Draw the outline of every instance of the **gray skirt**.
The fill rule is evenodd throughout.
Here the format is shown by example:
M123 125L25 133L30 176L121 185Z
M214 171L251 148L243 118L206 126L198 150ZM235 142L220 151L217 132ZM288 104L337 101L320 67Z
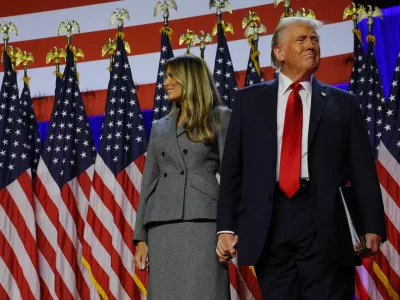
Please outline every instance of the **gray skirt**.
M219 263L216 253L216 245L217 241L216 228L216 223L212 221L184 221L182 222L171 222L149 227L148 232L149 266L148 291L148 300L221 300L230 299L230 292L228 270L227 266Z

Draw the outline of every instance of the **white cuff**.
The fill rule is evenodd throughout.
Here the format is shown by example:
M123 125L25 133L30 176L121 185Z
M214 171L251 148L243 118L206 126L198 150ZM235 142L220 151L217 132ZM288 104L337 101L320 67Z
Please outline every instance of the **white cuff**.
M232 231L220 231L216 233L218 234L217 235L224 233L229 233L233 235L234 235L236 234Z

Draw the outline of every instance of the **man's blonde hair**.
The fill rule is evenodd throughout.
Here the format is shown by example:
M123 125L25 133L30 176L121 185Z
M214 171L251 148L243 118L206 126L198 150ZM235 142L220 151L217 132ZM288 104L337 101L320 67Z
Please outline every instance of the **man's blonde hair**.
M187 120L184 124L184 128L189 139L194 142L200 142L206 145L211 144L215 142L215 127L219 125L219 119L217 110L215 108L220 105L219 95L212 76L205 61L200 57L191 54L187 54L175 57L168 60L165 66L165 72L170 68L171 75L182 85L182 105ZM170 114L173 114L176 110L175 103ZM197 134L194 134L195 129Z
M285 31L290 27L300 24L304 24L308 25L314 29L317 34L319 29L323 26L322 22L317 20L303 17L285 17L287 18L282 18L276 28L272 37L271 44L271 62L274 67L279 70L281 66L280 62L275 55L274 48L281 45L284 41L283 36Z

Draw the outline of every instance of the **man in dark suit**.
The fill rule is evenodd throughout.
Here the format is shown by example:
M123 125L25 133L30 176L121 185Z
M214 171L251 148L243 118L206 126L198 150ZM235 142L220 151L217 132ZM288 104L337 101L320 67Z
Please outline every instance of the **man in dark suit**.
M365 256L376 254L385 236L385 226L383 204L372 150L356 96L319 82L312 74L318 69L320 58L319 37L316 32L321 25L319 21L297 17L282 19L273 35L271 55L273 63L281 71L274 81L251 86L238 91L235 98L235 104L227 134L221 173L221 180L217 218L218 241L217 252L221 263L227 263L239 253L238 264L254 265L263 298L268 300L321 299L345 300L354 298L354 267L359 261L354 253L343 206L338 194L338 188L350 179L359 208L368 250Z

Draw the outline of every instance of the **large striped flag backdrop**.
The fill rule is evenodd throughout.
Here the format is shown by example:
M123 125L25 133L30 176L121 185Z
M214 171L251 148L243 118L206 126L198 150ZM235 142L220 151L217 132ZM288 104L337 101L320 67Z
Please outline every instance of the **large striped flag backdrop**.
M18 88L16 82L16 74L12 67L10 58L5 51L3 57L5 70L0 93L0 227L0 299L40 299L40 292L38 254L36 244L36 233L32 184L32 157L33 153L32 144L29 140L29 124L23 114L23 109L19 101Z
M59 23L67 18L73 18L80 23L81 34L74 35L74 44L85 51L85 62L79 63L80 77L80 86L88 115L102 115L104 111L109 74L104 67L108 62L108 58L101 56L101 46L109 37L114 35L114 30L109 28L109 17L116 8L126 8L130 13L130 21L126 20L123 31L135 45L129 57L133 79L137 85L142 110L152 110L160 55L160 28L164 26L161 18L152 16L157 0L141 1L81 0L71 1L36 1L22 0L16 5L4 5L0 11L0 17L16 24L20 33L12 39L13 44L23 49L29 49L35 57L35 63L30 70L31 81L30 85L33 102L38 121L49 121L51 113L54 91L53 67L46 65L45 56L52 47L64 47L65 40L57 37L57 30ZM346 63L346 59L353 53L353 21L342 21L343 9L349 4L349 0L326 1L314 0L299 0L292 3L294 11L303 7L312 9L320 19L326 23L320 33L321 37L322 59L321 66L317 74L318 79L329 84L339 84L348 82L352 66ZM242 18L250 11L256 11L269 31L269 35L261 36L259 42L259 50L266 55L260 55L260 66L266 78L274 78L269 56L271 35L279 20L282 13L282 7L274 8L273 0L230 0L234 13L223 13L222 19L231 23L235 29L234 34L227 34L228 44L237 79L238 87L243 87L248 61L249 46L241 28ZM172 36L171 43L175 56L185 53L184 45L179 46L179 35L188 28L195 31L211 32L216 20L215 10L210 10L208 1L195 1L177 0L178 11L170 10L169 25L178 35ZM208 46L205 56L209 68L213 71L217 43ZM200 47L192 47L192 53L200 55ZM23 84L20 80L19 87Z

